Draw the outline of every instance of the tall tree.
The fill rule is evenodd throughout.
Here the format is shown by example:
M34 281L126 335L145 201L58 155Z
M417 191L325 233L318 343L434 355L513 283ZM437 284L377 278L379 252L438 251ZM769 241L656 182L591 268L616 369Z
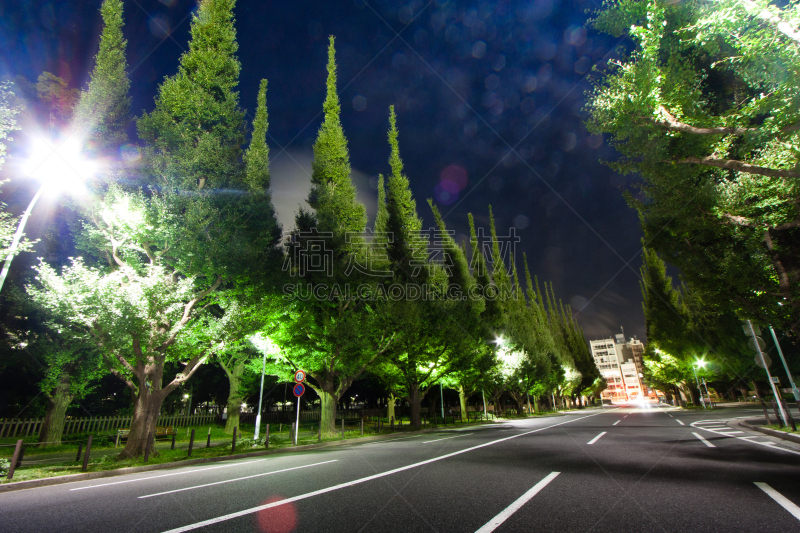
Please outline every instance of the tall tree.
M298 368L305 370L310 379L308 383L321 398L321 431L323 435L334 435L337 403L355 380L385 352L392 337L376 327L376 315L368 299L357 289L374 285L376 279L370 273L370 249L364 235L367 220L365 208L356 198L356 189L352 182L347 142L341 125L337 81L334 40L331 36L328 49L327 78L327 94L323 106L324 118L315 141L310 193L308 199L311 211L301 209L296 218L296 228L289 243L287 263L290 267L290 274L300 282L287 290L285 316L272 338L281 346L281 357L275 362L285 377Z
M630 55L610 62L608 71L589 98L589 130L606 134L622 156L611 166L622 173L639 173L643 195L629 200L639 211L648 245L681 271L686 282L694 285L720 305L738 313L797 332L800 327L800 182L798 142L800 138L800 59L795 29L800 22L795 3L743 2L737 0L678 2L660 0L648 3L618 0L607 2L593 22L595 29L618 36L628 35L636 45Z
M94 149L101 152L118 149L128 139L126 131L132 120L130 112L130 81L127 74L126 43L122 31L124 25L122 0L104 0L101 9L104 25L100 40L99 50L95 58L95 63L88 89L81 94L75 110L74 123L78 126L94 145Z
M131 433L122 455L132 457L143 454L165 397L188 379L222 342L233 342L223 325L230 308L221 294L269 273L280 232L269 195L268 174L248 156L249 166L244 160L243 149L245 125L236 90L239 70L232 0L203 0L192 20L190 49L181 57L178 73L166 79L159 89L155 110L139 119L139 135L149 143L145 152L149 170L141 179L151 181L146 194L123 182L111 186L87 211L83 246L106 260L107 266L93 269L78 259L60 275L47 265L39 266L39 280L43 288L31 287L29 292L46 306L85 327L86 335L99 345L110 369L131 391L135 403ZM173 378L164 376L166 361L185 362L184 369Z

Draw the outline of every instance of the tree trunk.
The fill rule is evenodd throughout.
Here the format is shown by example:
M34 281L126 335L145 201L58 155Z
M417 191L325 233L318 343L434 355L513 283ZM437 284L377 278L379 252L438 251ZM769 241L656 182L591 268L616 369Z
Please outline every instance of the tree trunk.
M691 385L687 383L686 386L691 396L692 402L695 407L701 405L700 395L699 391L696 387Z
M136 397L130 432L125 447L120 454L119 458L134 458L144 455L147 443L148 435L153 435L154 439L159 414L165 395L161 389L153 391L143 385L139 387L139 393Z
M467 416L467 396L463 385L459 384L458 388L460 408L461 410L461 417Z
M335 421L336 417L338 397L333 391L333 387L331 383L330 386L323 389L315 389L320 398L321 411L320 418L320 430L323 437L335 437L337 434Z
M392 391L390 393L387 405L387 418L390 422L393 418L396 422L395 405L397 398Z
M227 418L224 431L228 434L232 434L234 429L240 427L240 414L243 397L241 389L241 382L245 366L245 359L237 359L230 370L223 365L229 380L230 390L227 402Z
M436 417L438 412L437 407L439 397L435 394L431 394L429 398L429 416Z
M45 416L39 436L39 447L56 446L60 445L63 433L66 410L74 397L70 392L70 376L66 373L62 373L59 382L48 398L48 404Z
M412 384L409 388L409 402L411 406L411 426L415 429L420 429L421 425L421 404L422 398L419 389L419 384Z

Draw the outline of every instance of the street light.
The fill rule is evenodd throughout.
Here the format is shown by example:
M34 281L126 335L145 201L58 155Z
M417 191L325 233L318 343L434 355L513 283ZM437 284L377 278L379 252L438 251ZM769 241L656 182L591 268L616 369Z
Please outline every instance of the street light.
M267 352L270 345L274 348L274 344L270 339L266 338L260 333L255 333L250 339L254 346L261 351L263 355L262 360L262 373L261 377L259 401L257 414L255 424L254 441L259 438L260 431L262 404L264 383L266 358Z
M31 150L31 154L24 169L25 175L40 180L42 184L22 215L19 225L14 235L2 268L0 272L0 292L8 274L11 263L18 250L20 241L24 233L24 229L32 210L46 188L52 187L57 181L63 184L84 182L96 171L93 162L83 157L81 148L82 144L78 138L69 137L60 143L50 142L40 137L34 142Z
M705 366L705 361L699 361L692 365L693 370L697 385L698 391L700 395L701 403L704 409L706 409L705 401L704 400L702 391L696 371L697 366Z

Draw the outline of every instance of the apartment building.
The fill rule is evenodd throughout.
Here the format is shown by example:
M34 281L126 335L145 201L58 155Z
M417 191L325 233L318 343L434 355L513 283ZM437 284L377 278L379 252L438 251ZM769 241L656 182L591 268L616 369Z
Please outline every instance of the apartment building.
M595 363L600 373L606 381L609 387L600 394L604 403L624 403L634 401L656 395L643 383L643 361L644 345L634 337L626 340L624 334L618 334L613 337L589 342Z

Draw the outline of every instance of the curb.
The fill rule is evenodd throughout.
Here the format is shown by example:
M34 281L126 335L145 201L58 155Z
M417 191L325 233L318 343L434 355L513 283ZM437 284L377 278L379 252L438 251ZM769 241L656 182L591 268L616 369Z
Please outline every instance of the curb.
M88 480L101 478L112 477L136 473L178 468L199 464L228 461L276 454L297 452L374 441L390 440L397 435L415 435L428 433L444 429L440 427L404 433L366 437L359 437L355 439L288 447L269 450L265 450L215 457L192 459L149 465L94 472L75 474L0 484L0 493L16 491ZM498 422L492 421L487 424L493 424Z
M740 421L739 424L749 429L754 430L760 432L769 436L775 437L795 443L800 444L800 435L789 434L785 432L763 427L751 425L744 421Z

